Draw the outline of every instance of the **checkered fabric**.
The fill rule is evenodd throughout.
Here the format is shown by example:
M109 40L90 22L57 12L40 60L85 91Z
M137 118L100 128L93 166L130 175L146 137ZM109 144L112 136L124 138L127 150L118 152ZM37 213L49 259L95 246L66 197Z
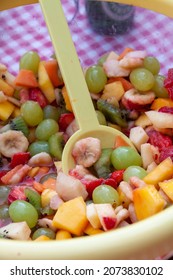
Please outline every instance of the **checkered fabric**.
M84 67L95 63L100 56L107 52L113 50L119 53L126 47L132 47L135 49L146 49L150 55L155 55L161 63L162 67L161 73L165 74L168 68L173 66L173 38L172 34L173 26L173 20L164 16L145 9L137 8L135 12L134 24L130 31L124 35L117 35L113 37L98 35L92 30L86 17L85 0L79 0L79 9L74 19L72 20L76 10L75 1L73 0L62 0L63 7L71 30L73 40L82 65ZM42 59L47 59L53 54L53 48L50 39L39 4L35 4L4 11L0 13L0 62L6 64L13 74L18 71L18 62L22 54L29 50L33 50L38 51Z

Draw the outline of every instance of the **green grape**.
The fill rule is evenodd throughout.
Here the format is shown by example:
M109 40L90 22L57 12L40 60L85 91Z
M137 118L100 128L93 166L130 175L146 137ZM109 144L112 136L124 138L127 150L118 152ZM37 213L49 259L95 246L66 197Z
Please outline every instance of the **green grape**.
M36 226L38 219L38 215L37 211L34 206L30 204L30 203L23 200L16 200L10 204L9 209L9 215L13 222L20 222L25 221L31 229L32 228Z
M129 166L133 166L133 165L137 166L141 166L142 165L142 161L141 157L137 151L133 148L132 147L128 147L122 146L123 147L119 147L115 149L114 149L111 155L111 159L112 165L113 165L115 169L119 170L121 169L125 169L129 167Z
M148 56L144 58L143 66L147 69L154 75L158 74L160 70L160 64L157 58L156 58L152 56Z
M39 104L37 102L33 101L26 101L26 102L22 104L21 109L21 114L23 118L28 125L32 127L38 125L43 119L43 111Z
M63 134L60 132L53 134L48 140L50 152L50 154L54 157L59 160L61 160L62 156L62 155L64 144Z
M157 97L162 98L167 98L169 97L167 89L164 87L164 83L165 77L161 75L157 75L156 74L155 79L154 85L152 89Z
M105 85L107 81L107 77L102 67L97 65L92 65L94 66L89 67L86 72L85 77L88 88L91 93L95 93L96 94L102 91L103 90Z
M48 154L50 153L49 146L48 142L46 141L36 141L31 144L30 145L28 149L29 153L30 151L31 156L33 156L39 153L44 152L48 153Z
M57 107L50 105L48 105L43 108L43 113L44 119L55 119L53 120L58 121L60 114L60 113Z
M55 120L51 119L46 119L41 122L40 122L35 131L36 138L39 140L45 140L45 141L49 139L49 137L59 131L59 126L57 122Z
M9 191L10 193L10 188L7 186L0 186L0 205L4 204L6 201L8 197Z
M0 208L0 219L5 219L9 218L9 206L5 204L3 205L1 205Z
M104 115L101 111L97 110L96 111L97 117L100 125L107 125L107 123L106 119Z
M49 237L51 239L55 239L56 235L54 231L49 228L47 228L41 227L43 228L39 228L33 233L32 238L34 240L43 235Z
M154 80L154 76L148 69L142 68L137 68L133 70L132 70L130 74L130 81L137 90L142 91L147 91L151 90L154 84L155 78Z
M30 203L35 207L38 212L38 214L40 213L41 205L41 197L39 193L29 188L25 188L25 191L24 192L29 202Z
M40 58L37 52L31 51L26 52L21 58L20 61L20 69L27 69L33 71L37 76L39 63L40 62Z
M108 185L101 185L97 187L93 190L92 199L95 204L108 203L112 204L114 207L118 205L119 205L120 201L119 199L119 195L117 191L112 187Z
M124 171L123 176L123 180L127 182L129 182L130 178L134 176L139 177L137 178L143 179L147 174L146 170L139 166L130 166Z

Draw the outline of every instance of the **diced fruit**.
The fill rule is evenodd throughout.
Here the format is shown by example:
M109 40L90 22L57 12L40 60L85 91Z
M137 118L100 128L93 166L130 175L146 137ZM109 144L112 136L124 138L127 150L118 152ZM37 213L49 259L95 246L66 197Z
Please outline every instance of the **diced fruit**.
M161 162L167 158L170 157L172 161L173 159L173 145L170 145L170 146L163 148L160 153L159 158L159 162Z
M139 126L137 126L132 128L131 128L130 132L130 136L129 137L132 142L139 152L141 149L141 145L147 142L149 138L149 137L143 128Z
M158 110L162 107L166 106L171 107L173 107L173 100L172 100L168 98L158 98L154 100L151 106L151 110Z
M53 224L57 229L61 229L66 230L75 235L80 236L83 232L87 225L88 221L86 215L86 205L82 197L77 197L66 202L61 205L60 206L55 215L53 219Z
M38 83L34 73L33 72L33 71L25 69L21 69L18 74L17 77L16 77L14 82L16 86L20 86L30 88L34 88L38 87Z
M114 148L117 148L121 146L129 146L129 142L128 144L121 136L116 136L115 144Z
M169 113L164 113L156 111L152 110L154 111L149 111L145 112L145 113L152 123L154 127L159 128L173 128L173 115Z
M5 95L9 96L13 96L14 90L14 88L3 80L1 78L0 80L0 91L2 91Z
M43 208L49 205L50 203L51 198L56 195L57 195L57 192L53 190L48 188L48 189L43 190L43 192L41 194L41 204Z
M33 241L39 241L37 242L42 241L49 241L52 239L47 236L43 235L42 235L40 236Z
M55 100L56 96L55 98L55 93L54 88L50 79L47 73L43 62L41 62L39 63L38 74L38 80L39 86L46 98L49 102L50 103L51 103Z
M117 101L120 101L125 92L125 91L121 82L122 81L116 81L105 85L103 92L103 94L101 96L102 99L109 99L111 97L115 97Z
M144 113L140 115L135 122L136 127L137 126L142 126L140 127L144 128L148 126L152 125L152 123L145 113Z
M86 208L86 212L87 218L91 225L94 229L99 229L101 228L101 224L96 210L95 205L94 203L91 203L87 205Z
M141 153L142 161L142 165L146 170L147 168L154 160L153 154L152 151L152 147L150 143L145 143L141 145Z
M162 182L159 183L159 186L170 199L172 202L173 200L173 179L172 179Z
M66 109L71 112L73 112L73 111L70 101L66 87L64 86L62 89L62 94L66 105Z
M61 114L61 115L58 122L60 131L66 131L66 130L69 125L74 119L75 118L73 113L63 113L65 114Z
M160 164L155 167L153 171L149 172L143 179L146 184L148 184L157 185L158 183L168 179L172 178L173 174L173 163L171 159L172 158L166 158L165 160L160 163Z
M85 185L79 180L71 176L65 174L61 172L59 172L57 177L56 190L61 198L65 201L67 201L71 199L73 199L80 196L83 197L84 201L87 198L88 194L86 190Z
M147 185L144 187L135 189L133 192L133 197L135 210L138 220L142 220L151 216L163 210L165 203L164 199L162 198L156 189L153 185Z
M65 230L58 230L56 234L56 240L60 240L71 239L72 237L71 233Z
M60 74L60 72L57 61L55 59L51 59L53 60L43 61L43 63L45 68L52 83L54 87L57 87L63 85L63 80Z
M29 94L29 100L35 101L39 103L40 107L44 108L47 104L47 101L45 97L42 93L40 89L38 88L32 88L34 89L30 89Z
M17 223L13 223L9 224L6 226L0 228L0 236L1 234L4 238L8 238L16 240L28 240L30 236L31 232L30 228L29 227L26 222L19 222Z
M105 231L110 230L116 227L117 223L117 220L115 212L111 204L107 203L103 203L105 204L95 204L95 207L102 226Z
M161 134L160 132L153 129L152 129L147 132L147 133L149 137L149 138L148 142L152 145L156 147L161 151L167 147L171 146L173 143L173 142L170 136L166 135L165 136L162 132Z
M30 153L28 152L19 152L21 153L17 153L13 155L10 163L10 167L13 168L20 164L26 164L28 161L30 157Z
M93 228L91 224L88 224L84 231L85 234L89 235L93 235L103 233L104 231L100 229L95 229L94 226Z
M121 77L113 77L109 79L107 83L111 83L115 81L120 81L122 84L125 91L129 91L127 90L134 88L132 84L126 79Z
M4 121L8 120L8 119L13 112L15 108L15 107L11 102L7 101L6 101L2 103L0 103L0 119Z

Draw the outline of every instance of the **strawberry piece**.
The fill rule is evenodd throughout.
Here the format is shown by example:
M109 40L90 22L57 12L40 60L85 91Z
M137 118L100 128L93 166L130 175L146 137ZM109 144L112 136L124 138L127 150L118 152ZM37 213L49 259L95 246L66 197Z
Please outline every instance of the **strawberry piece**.
M116 186L117 188L119 184L123 179L123 175L125 170L123 169L119 170L117 170L112 173L110 177L111 178L115 181L113 182L116 182Z
M59 124L60 131L64 131L65 132L68 126L74 119L74 114L72 113L63 113L65 114L61 114L61 115L58 122Z
M113 187L114 188L118 187L117 186L117 182L113 179L115 178L108 178L104 180L103 180L102 184L108 185Z
M173 100L173 85L169 87L167 87L167 89L168 93L171 100Z
M106 229L109 230L113 229L115 226L117 221L116 218L110 217L103 217L103 219Z
M30 89L29 94L29 99L33 101L38 102L41 107L44 108L48 103L46 99L39 88L32 88L34 89Z
M16 186L12 188L8 196L8 204L11 204L13 201L18 200L26 200L26 196L24 192L25 186Z
M149 137L148 143L149 143L154 146L158 147L159 151L160 151L166 147L168 147L172 145L173 145L173 142L170 136L166 135L163 134L155 130L151 130L147 132L147 133Z
M172 161L173 159L173 145L166 147L161 150L159 157L159 163L166 159L166 158L170 157Z
M82 180L81 179L82 183L83 183L85 184L87 192L88 192L88 195L90 199L92 198L92 194L95 188L99 186L103 183L104 179L100 178L101 179L97 179L92 181L86 182Z
M173 83L173 68L170 68L168 71L168 76L167 74L168 78L168 79L172 80Z
M11 167L9 168L13 168L20 164L24 165L25 164L27 163L30 157L30 153L28 152L21 152L17 153L13 155L9 166Z
M161 112L173 114L173 107L163 106L165 107L161 107L158 111L159 112Z
M19 93L20 103L22 104L29 100L29 90L24 88L22 89L21 89Z

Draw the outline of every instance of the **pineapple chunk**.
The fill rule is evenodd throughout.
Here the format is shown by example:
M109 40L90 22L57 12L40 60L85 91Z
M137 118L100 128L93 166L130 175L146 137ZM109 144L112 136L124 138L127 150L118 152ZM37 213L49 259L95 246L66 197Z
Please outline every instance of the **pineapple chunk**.
M144 114L141 114L135 122L135 126L142 126L140 127L144 128L148 126L152 125L152 123L149 118L148 118L146 114L142 113Z
M41 194L41 204L43 208L49 205L50 203L50 201L53 196L57 195L57 192L51 189L48 188L44 190L43 191Z
M153 185L147 185L141 188L138 188L133 191L133 196L134 206L137 217L138 220L142 220L151 216L159 212L164 209L165 202L164 200L156 189Z
M94 203L90 203L92 204L88 204L86 208L87 214L87 218L91 225L94 229L98 229L101 228L101 224L96 210Z
M78 197L61 204L56 213L53 219L53 224L57 229L61 229L66 230L72 234L79 236L82 234L87 225L88 221L86 215L86 205L82 197Z
M15 108L15 106L11 103L8 101L4 101L6 102L0 103L0 120L6 121L10 116L13 112Z
M173 200L173 179L163 182L161 182L160 181L159 186L169 198L172 202Z
M0 79L0 91L4 92L5 95L9 96L13 96L14 90L15 89L4 81L5 80Z
M120 81L116 81L105 85L105 87L102 95L101 96L102 99L110 99L108 98L114 97L118 100L116 101L120 101L125 92L124 89L124 88L121 82Z
M169 179L173 177L173 163L170 157L168 157L158 165L149 173L143 178L143 181L147 184L157 185L158 183Z
M51 103L55 100L56 96L55 98L55 93L53 85L48 75L43 62L42 60L39 64L38 73L38 80L39 86L46 98L49 102L50 103Z

